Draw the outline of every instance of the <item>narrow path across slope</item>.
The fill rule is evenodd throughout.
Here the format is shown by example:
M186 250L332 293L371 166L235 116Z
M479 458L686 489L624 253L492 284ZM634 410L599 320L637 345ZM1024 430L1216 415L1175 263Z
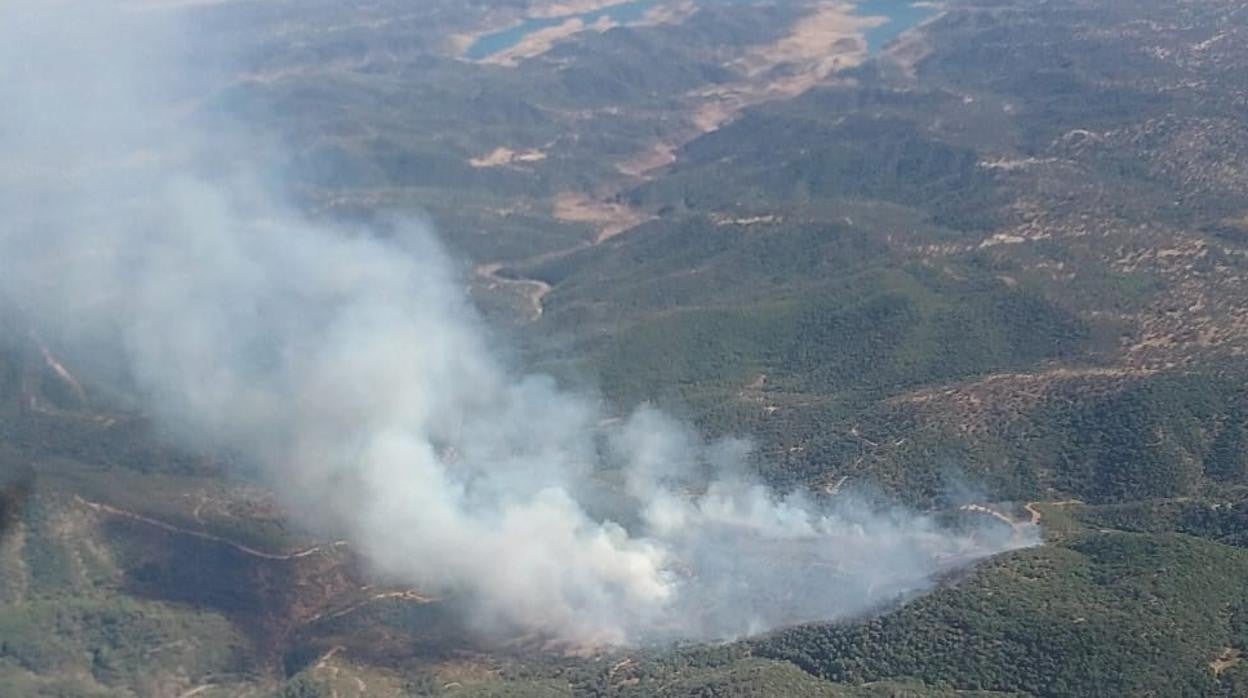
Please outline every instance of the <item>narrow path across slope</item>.
M225 538L204 532L181 527L161 521L133 512L120 509L101 503L89 501L75 494L74 499L79 503L99 513L125 518L159 528L167 531L223 544L249 556L276 561L288 561L303 558L335 548L346 546L346 541L336 541L311 547L303 550L284 554L265 552Z
M547 258L563 256L605 242L655 218L650 214L620 202L617 196L631 186L651 179L658 170L675 162L677 150L697 138L720 129L749 108L767 102L792 99L834 77L838 72L861 65L870 55L864 33L883 20L856 16L853 6L832 2L818 2L776 42L750 47L727 66L738 70L739 80L687 94L689 128L665 141L647 144L642 151L617 164L616 169L626 180L606 186L593 197L568 191L555 195L551 214L559 221L590 224L596 233L591 240L533 258L481 264L475 273L495 287L516 287L530 304L530 321L540 319L544 311L542 300L552 290L548 283L535 279L508 278L497 273L505 267L523 266ZM501 146L497 158L474 159L474 166L504 159L510 162L512 150ZM779 78L777 68L788 67Z
M1082 500L1072 499L1067 500L1045 502L1037 501L1033 502L1029 502L1023 507L1029 515L1030 523L1038 525L1042 518L1042 513L1037 507L1042 504L1049 506L1060 507L1071 505L1083 504Z

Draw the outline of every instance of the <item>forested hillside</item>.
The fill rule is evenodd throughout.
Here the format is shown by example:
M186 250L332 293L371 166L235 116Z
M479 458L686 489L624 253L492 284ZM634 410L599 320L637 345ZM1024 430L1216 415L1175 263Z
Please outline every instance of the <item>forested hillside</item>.
M572 18L567 5L535 0L264 2L169 3L201 30L186 42L219 58L200 87L169 110L192 122L228 116L285 148L273 172L307 220L379 224L413 216L434 226L507 366L541 373L603 404L604 424L657 404L707 435L747 438L760 480L829 503L846 493L911 506L943 521L1041 528L1045 542L948 575L929 596L890 600L865 618L807 625L715 645L569 648L536 636L493 637L464 621L469 599L437 596L376 572L349 539L284 511L269 482L231 448L190 448L143 410L133 385L60 337L39 336L0 310L0 694L19 696L757 696L1248 696L1248 391L1248 3L1229 1L949 0L889 45L868 50L862 16L831 2L659 2L642 20L564 30L511 61L468 58L471 42L529 21ZM618 486L607 472L594 485Z

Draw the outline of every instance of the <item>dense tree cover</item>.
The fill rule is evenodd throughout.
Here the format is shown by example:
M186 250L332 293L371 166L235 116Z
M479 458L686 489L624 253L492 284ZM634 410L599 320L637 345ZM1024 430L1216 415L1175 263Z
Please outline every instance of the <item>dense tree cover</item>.
M252 644L237 626L220 613L118 592L125 575L117 566L116 539L101 538L73 507L69 498L35 485L18 521L20 531L0 542L0 685L25 686L16 695L30 696L122 695L135 690L145 695L157 695L168 690L169 682L223 672L249 675L262 670Z
M1199 367L1131 377L1106 388L1087 382L1018 407L991 405L970 416L926 413L909 403L994 372L1115 366L1133 321L1173 293L1173 315L1194 307L1175 292L1209 274L1238 278L1239 257L1215 245L1176 277L1122 261L1191 233L1233 248L1243 245L1244 70L1235 37L1195 48L1233 23L1227 3L991 2L951 7L912 66L872 62L798 98L760 106L680 150L677 165L621 190L616 165L657 143L680 143L687 93L729 81L722 49L782 37L796 15L791 5L704 12L686 25L596 33L513 69L474 66L431 50L477 2L426 0L423 20L389 15L399 4L308 0L301 25L268 3L227 3L196 10L213 41L234 45L261 79L228 85L202 104L286 134L294 153L286 173L302 204L318 212L370 219L378 206L429 210L454 250L477 262L518 260L508 272L555 285L528 337L564 339L621 405L656 398L679 404L710 432L758 435L769 478L799 487L849 474L908 501L931 504L962 474L998 497L1023 500L1073 497L1103 505L1074 508L1059 526L1108 530L1007 557L917 603L863 622L802 628L743 645L582 660L519 656L465 695L941 695L974 689L1041 695L1248 695L1248 666L1231 660L1248 646L1244 593L1248 437L1242 371L1202 348L1149 364ZM379 603L284 634L273 631L302 597L333 581L246 559L227 546L195 543L123 523L93 528L66 497L29 496L19 487L0 497L0 520L21 521L21 534L0 543L0 685L20 695L167 695L152 676L199 676L228 669L290 679L278 695L326 695L310 667L332 647L351 642L365 660L406 670L411 695L442 691L426 664L474 648L449 604ZM43 488L87 496L266 550L290 550L292 535L280 522L252 517L189 516L183 495L220 476L222 455L192 458L163 444L137 419L106 427L75 412L78 397L45 368L0 356L0 461L36 462ZM597 246L591 224L552 220L553 194L605 192L656 220ZM469 162L499 146L544 149L542 163L482 169ZM253 663L240 627L277 649ZM491 0L494 10L523 10L526 0ZM26 409L33 394L51 413ZM1216 678L1208 663L1231 657Z
M273 694L273 698L330 698L333 694L331 689L323 683L303 674L301 674L286 682L279 691Z
M1091 404L1066 416L1067 423L1061 426L1070 436L1056 465L1064 480L1064 489L1088 494L1099 500L1120 500L1189 494L1198 485L1203 474L1205 456L1211 455L1209 433L1217 429L1219 422L1227 419L1228 400L1236 398L1234 388L1211 376L1180 376L1175 378L1148 382ZM1228 469L1228 465L1220 464L1214 467L1222 474Z
M26 504L30 497L33 489L33 471L22 469L12 474L0 472L6 476L0 480L0 542L4 539L12 528L21 520Z
M1026 291L975 285L952 286L923 272L871 271L795 299L729 309L691 310L656 317L620 332L606 347L599 364L606 391L626 402L692 385L704 390L712 385L737 390L756 373L765 373L777 389L823 395L855 390L880 395L935 381L950 380L1070 355L1085 344L1088 330L1080 321L1039 296Z
M1150 533L1167 532L1178 532L1241 548L1248 548L1248 496L1241 485L1225 490L1215 490L1202 497L1168 498L1107 505L1080 507L1078 514L1080 520L1092 527Z
M1189 495L1215 483L1243 482L1245 469L1243 405L1245 397L1240 387L1242 369L1232 365L1221 371L1180 372L1137 382L1104 396L1092 395L1076 404L1054 405L1036 411L1029 427L1034 458L1044 457L1053 464L1058 488L1095 501L1120 501Z
M118 597L108 598L64 597L0 608L0 682L7 683L15 669L45 676L88 674L97 685L108 687L148 687L145 692L178 674L200 676L219 671L246 673L257 670L250 648L224 617Z
M1205 470L1207 475L1214 480L1224 482L1242 482L1248 474L1248 415L1243 404L1233 406L1227 413L1222 426L1213 440L1205 460Z
M637 204L678 206L698 210L725 210L745 202L780 209L798 204L849 197L879 200L927 211L933 222L964 230L986 229L996 222L992 210L1003 203L990 171L979 167L976 151L924 137L916 122L901 117L876 115L866 111L815 111L787 105L753 112L733 124L694 142L682 154L682 161L669 176L639 189L632 194ZM928 97L914 96L910 106L922 104ZM747 134L768 133L764 141Z
M745 644L734 643L715 647L657 648L603 656L590 661L572 659L550 660L545 663L532 660L502 673L504 684L457 688L456 692L472 696L505 696L556 695L640 698L651 696L687 696L701 698L744 698L748 696L785 696L831 698L942 698L955 695L978 697L990 694L971 691L958 693L948 689L934 688L915 681L886 681L867 686L835 684L819 679L790 662L753 656Z
M1243 444L1242 365L1227 363L1217 370L1178 371L1091 386L1073 381L1043 400L1011 404L1017 399L1007 392L977 415L933 414L902 403L886 401L865 406L852 391L807 407L789 407L783 393L762 394L786 410L777 416L750 414L748 404L737 412L721 406L699 412L711 424L749 424L764 454L760 463L779 479L792 482L826 482L827 472L869 479L901 498L928 505L938 504L949 487L970 481L1000 500L1079 499L1090 502L1124 502L1169 497L1211 497L1224 502L1224 488L1246 484ZM786 453L784 443L801 445L797 454Z
M1208 664L1224 650L1241 642L1238 610L1246 602L1241 582L1248 566L1244 553L1182 536L1090 535L1065 546L1026 551L986 565L970 579L873 620L851 625L812 626L781 632L753 644L757 654L787 659L829 680L857 683L907 677L950 688L1024 692L1036 695L1211 695L1221 689Z

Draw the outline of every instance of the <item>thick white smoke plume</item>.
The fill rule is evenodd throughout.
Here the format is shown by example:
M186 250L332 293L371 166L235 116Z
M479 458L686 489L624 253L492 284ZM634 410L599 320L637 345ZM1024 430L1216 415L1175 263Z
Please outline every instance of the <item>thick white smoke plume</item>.
M1018 536L950 533L922 515L876 509L843 496L830 506L768 491L746 476L739 443L707 444L655 410L644 409L610 429L592 402L559 390L549 378L513 375L498 361L461 290L463 281L420 223L397 223L384 232L314 224L270 195L245 164L200 168L202 152L243 152L239 139L226 124L190 129L166 90L180 76L170 15L115 8L103 1L18 0L7 4L0 25L0 296L29 324L86 354L122 358L147 411L190 445L231 449L257 462L294 509L345 530L377 569L433 592L450 593L468 601L476 621L584 643L737 636L793 622L847 617L930 586L933 575L1028 541Z

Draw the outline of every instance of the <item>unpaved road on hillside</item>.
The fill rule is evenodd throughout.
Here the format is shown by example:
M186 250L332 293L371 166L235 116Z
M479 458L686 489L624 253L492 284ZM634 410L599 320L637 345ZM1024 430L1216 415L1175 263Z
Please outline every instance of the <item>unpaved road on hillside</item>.
M133 512L120 509L101 503L89 501L75 494L75 501L98 513L125 518L171 532L227 545L237 551L252 557L276 561L289 561L306 557L347 545L346 541L336 541L285 554L265 552L225 538L204 532L181 527L161 521Z
M605 242L655 218L618 200L618 195L629 186L652 179L657 171L676 161L678 149L699 137L715 131L736 119L746 109L768 102L793 98L833 78L838 72L861 65L869 56L864 31L881 23L881 19L856 16L852 6L837 2L817 2L810 13L796 22L787 35L772 43L753 46L727 65L741 75L737 81L687 94L689 129L672 139L649 144L637 154L617 164L616 170L627 179L607 188L607 195L595 196L566 191L555 196L551 213L556 220L590 225L595 231L594 239L535 258L487 263L477 267L475 273L493 288L506 287L516 288L529 306L529 321L540 319L544 313L543 300L552 289L549 283L536 279L504 277L498 273L504 268L528 265L543 259L559 257ZM471 161L474 167L513 164L516 152L502 145L486 156ZM532 156L535 161L545 160L545 153ZM782 77L775 77L780 67L786 67Z

